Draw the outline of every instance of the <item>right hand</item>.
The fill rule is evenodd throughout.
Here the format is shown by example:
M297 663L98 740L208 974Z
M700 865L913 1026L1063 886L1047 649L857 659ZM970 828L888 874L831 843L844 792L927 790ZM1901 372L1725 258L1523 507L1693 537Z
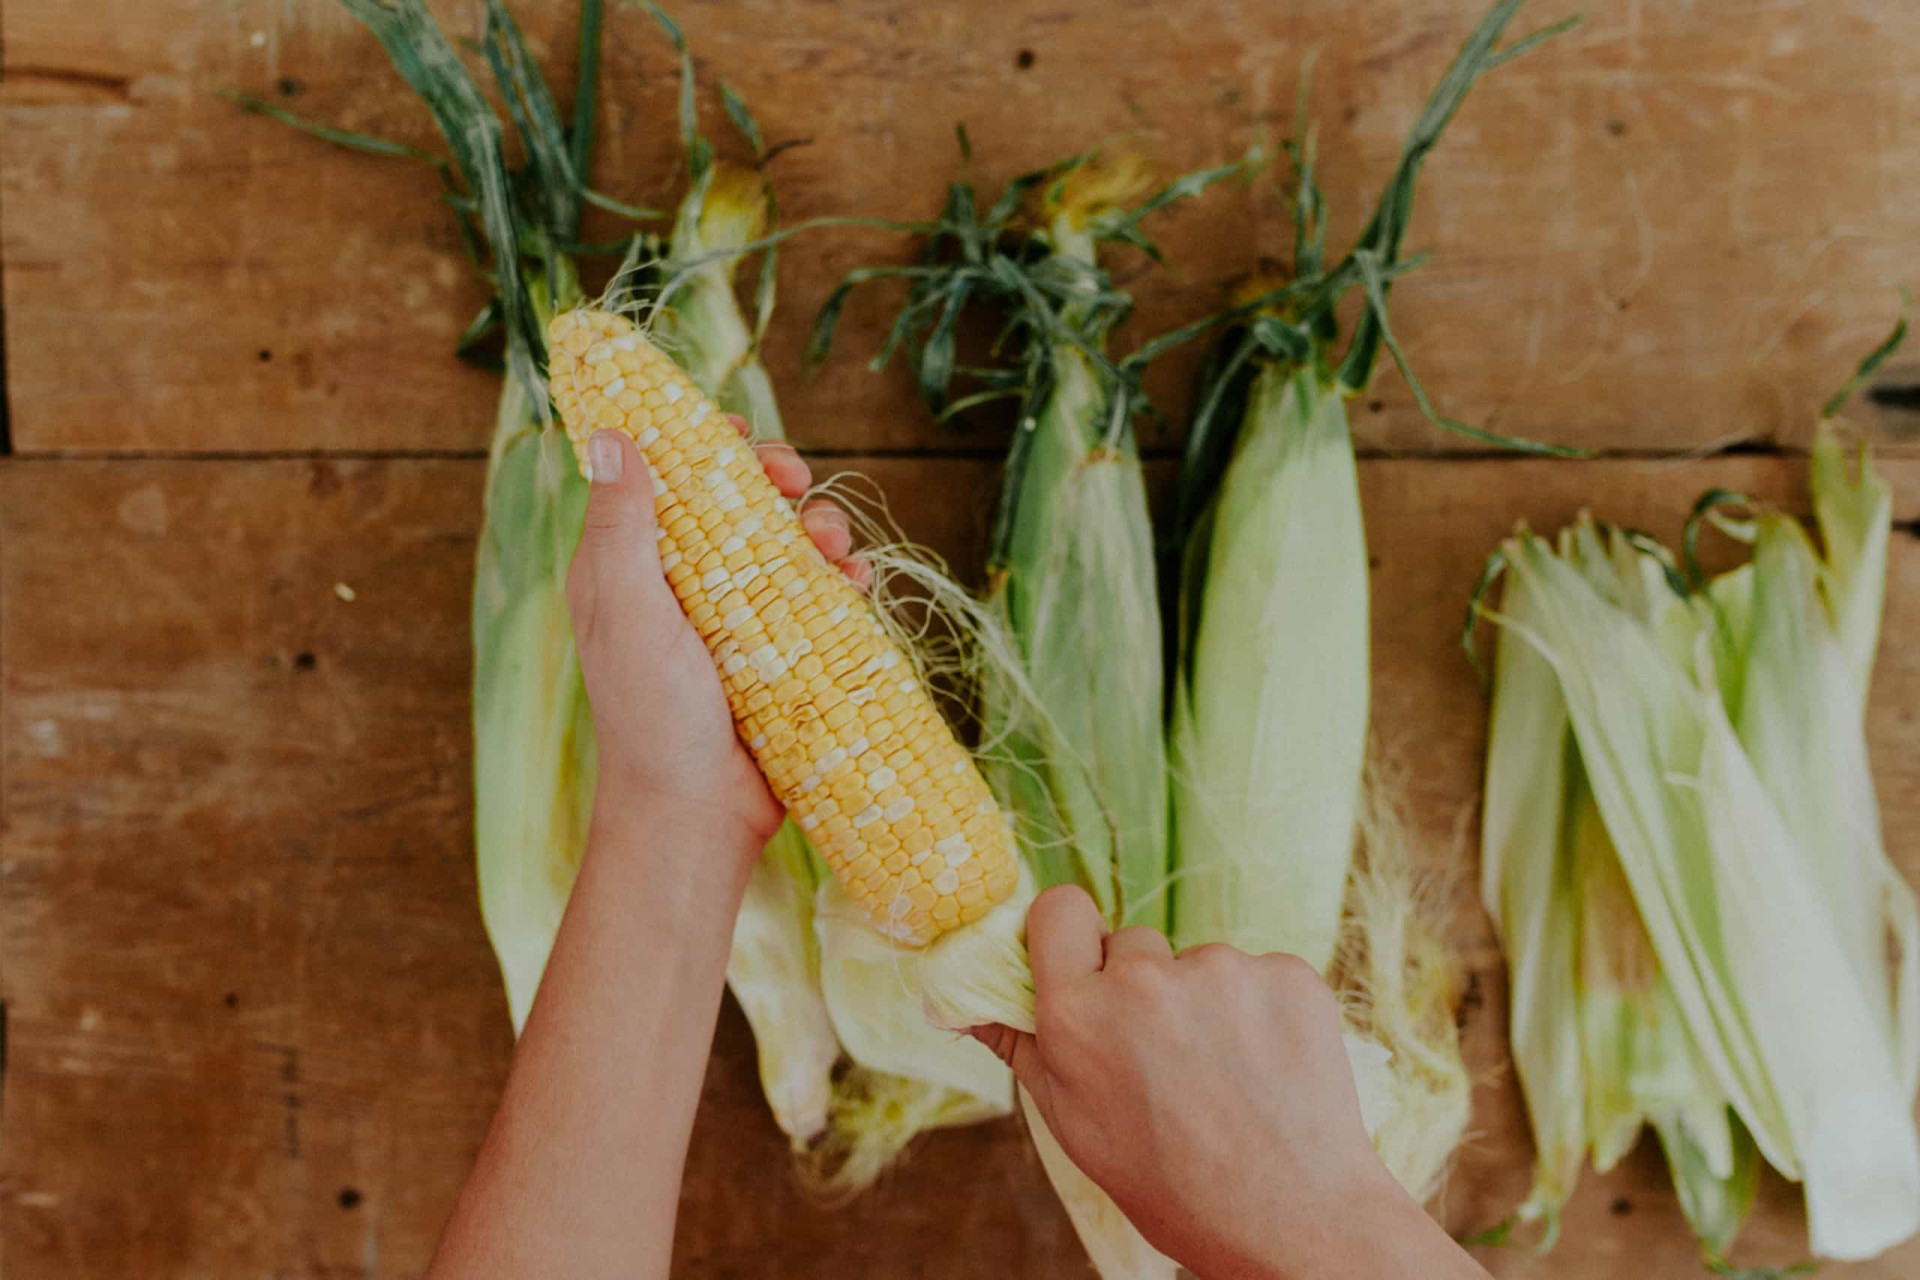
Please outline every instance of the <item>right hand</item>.
M1077 887L1055 887L1038 896L1028 914L1028 944L1036 991L1036 1035L987 1026L973 1032L1007 1061L1060 1145L1156 1248L1204 1277L1340 1276L1358 1256L1324 1247L1386 1218L1401 1228L1407 1210L1438 1232L1386 1171L1364 1131L1335 996L1305 961L1285 955L1252 956L1218 943L1175 955L1160 931L1136 926L1109 933L1092 899Z
M684 614L662 572L657 540L655 499L645 457L626 433L603 429L589 439L592 481L582 532L568 575L567 595L582 675L593 711L601 784L596 793L595 826L617 827L636 821L711 830L712 843L728 852L720 860L737 891L785 815L737 733L712 656ZM801 524L823 556L865 589L871 579L871 566L851 552L850 518L831 501L816 501L800 511ZM787 500L799 499L811 485L811 471L797 453L783 442L753 446L769 478ZM705 870L706 859L685 859L687 871ZM746 420L730 415L736 428L746 434Z

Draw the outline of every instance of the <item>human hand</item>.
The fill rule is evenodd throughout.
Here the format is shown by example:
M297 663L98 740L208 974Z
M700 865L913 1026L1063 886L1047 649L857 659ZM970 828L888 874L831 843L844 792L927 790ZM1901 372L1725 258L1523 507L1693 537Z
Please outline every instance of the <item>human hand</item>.
M1337 999L1306 962L1287 955L1252 956L1218 943L1175 954L1159 931L1135 926L1108 934L1094 901L1078 888L1059 886L1040 895L1029 910L1027 938L1036 992L1036 1034L989 1026L973 1032L1008 1062L1062 1148L1156 1248L1206 1278L1330 1278L1379 1274L1484 1275L1392 1180L1367 1138L1344 1044ZM1413 1270L1382 1269L1417 1258Z
M782 810L735 731L719 678L708 650L680 608L661 570L652 486L644 457L631 439L619 431L600 431L589 440L592 481L584 525L567 581L568 602L584 681L594 714L599 774L594 820L598 829L638 816L650 822L693 825L743 851L737 871L742 885L758 852L782 821ZM846 513L831 502L816 501L802 509L801 520L819 550L864 588L871 568L851 553L851 527ZM785 497L796 500L811 483L811 471L790 445L771 443L755 446L766 473ZM744 435L747 422L732 416Z

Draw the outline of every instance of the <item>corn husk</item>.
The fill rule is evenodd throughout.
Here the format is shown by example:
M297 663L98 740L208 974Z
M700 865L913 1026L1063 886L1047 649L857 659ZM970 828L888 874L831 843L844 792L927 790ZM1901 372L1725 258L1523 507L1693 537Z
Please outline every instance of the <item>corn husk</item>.
M1758 624L1776 593L1805 620L1829 618L1817 598L1793 591L1811 564L1778 517L1762 516L1750 575L1688 599L1656 589L1671 567L1619 537L1606 549L1590 524L1563 537L1559 553L1524 531L1504 548L1511 579L1500 616L1503 646L1524 645L1549 666L1593 800L1641 921L1694 1055L1675 1079L1707 1079L1676 1118L1656 1118L1689 1213L1710 1244L1722 1248L1751 1194L1751 1161L1741 1149L1747 1135L1774 1168L1805 1183L1814 1252L1836 1258L1870 1257L1920 1228L1920 1144L1914 1131L1901 1009L1886 973L1887 941L1905 936L1912 898L1856 843L1858 823L1823 828L1811 789L1867 788L1863 746L1793 768L1778 754L1770 788L1735 729L1727 708L1771 695L1776 718L1821 686L1806 662L1782 662L1799 683L1779 681L1754 663L1754 638L1776 647L1786 616ZM1850 718L1850 736L1860 738L1858 676L1830 692ZM1637 1075L1685 1057L1630 1050ZM1505 849L1507 879L1517 860L1554 846L1537 836L1531 854ZM1737 1127L1717 1119L1721 1097L1739 1118ZM1496 756L1539 746L1493 741ZM1535 958L1521 951L1511 961L1520 974ZM1830 775L1850 762L1860 771L1845 780ZM1862 930L1875 941L1864 949L1853 935Z
M1368 728L1368 573L1355 466L1342 395L1318 367L1275 364L1255 378L1237 449L1209 519L1194 533L1204 578L1187 577L1193 601L1184 608L1191 636L1180 658L1171 730L1178 861L1173 935L1180 946L1221 940L1255 954L1276 951L1298 954L1324 973L1335 955L1351 863Z
M1751 1142L1728 1111L1728 1100L1696 1049L1641 919L1584 769L1552 667L1529 645L1502 643L1497 658L1482 820L1482 894L1511 960L1511 1048L1534 1130L1537 1159L1534 1188L1519 1217L1541 1224L1543 1248L1556 1239L1559 1213L1587 1157L1604 1173L1626 1154L1648 1122L1659 1132L1695 1231L1717 1251L1724 1250L1752 1203L1756 1162ZM1570 532L1564 549L1601 589L1625 595L1645 617L1665 586L1649 589L1641 572L1655 567L1605 548L1589 528ZM1501 609L1520 626L1531 626L1541 606L1525 583L1510 582ZM1682 609L1670 626L1683 650L1692 625Z

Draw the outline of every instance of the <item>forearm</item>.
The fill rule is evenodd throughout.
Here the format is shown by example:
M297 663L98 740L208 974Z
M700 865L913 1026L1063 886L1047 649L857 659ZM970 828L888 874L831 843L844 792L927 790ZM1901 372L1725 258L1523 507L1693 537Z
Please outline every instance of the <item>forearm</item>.
M713 830L698 819L672 820L638 813L631 824L598 819L494 1123L429 1274L436 1280L592 1276L666 1276L682 1168L720 999L739 888L730 868L740 865L737 834Z

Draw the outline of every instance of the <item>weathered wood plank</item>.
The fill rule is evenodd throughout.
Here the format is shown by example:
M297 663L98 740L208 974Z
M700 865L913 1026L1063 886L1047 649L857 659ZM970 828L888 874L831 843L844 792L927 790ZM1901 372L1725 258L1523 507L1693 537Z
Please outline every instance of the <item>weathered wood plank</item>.
M1424 180L1412 243L1436 258L1398 297L1400 328L1430 387L1457 416L1568 443L1631 451L1691 450L1742 440L1802 443L1817 405L1886 326L1920 221L1920 142L1900 127L1920 78L1920 12L1903 6L1746 3L1710 7L1601 5L1582 27L1476 89ZM80 22L62 0L13 0L6 6L1 229L15 442L24 451L478 450L488 436L490 383L446 358L450 342L480 301L424 170L325 149L213 97L221 86L261 93L320 119L438 145L370 38L335 6L246 0L103 0ZM1289 131L1300 64L1319 48L1312 101L1337 244L1359 225L1425 92L1482 6L1469 0L1182 6L900 5L884 0L770 9L746 0L690 0L677 7L707 78L733 82L776 140L808 140L773 164L786 214L927 215L956 166L951 127L968 123L983 183L1125 134L1172 169L1216 162L1260 136ZM770 358L801 440L842 451L966 447L968 438L929 425L902 380L864 374L888 305L878 293L849 309L841 358L812 380L797 373L805 324L843 270L903 252L884 234L824 230L791 247ZM1179 270L1139 280L1139 333L1207 312L1259 255L1285 256L1285 218L1271 177L1167 218L1161 235ZM608 25L604 188L659 204L674 193L671 61L645 14L615 5ZM1360 418L1366 445L1400 453L1460 447L1421 421L1398 375L1385 375ZM571 2L523 0L514 7L563 84L571 72ZM1192 363L1173 359L1151 386L1177 412ZM1920 419L1889 409L1877 424L1886 441L1910 439ZM458 31L474 30L475 0L444 0ZM1910 385L1920 367L1909 360L1887 382ZM1562 17L1554 3L1522 21Z
M18 461L0 468L0 967L9 1027L0 1150L0 1234L10 1277L417 1276L481 1135L510 1051L505 1011L473 899L468 784L466 594L482 467L475 461L164 462ZM1585 505L1665 534L1709 482L1793 499L1799 468L1774 459L1689 464L1381 461L1362 469L1375 555L1376 724L1411 771L1413 812L1432 866L1455 875L1459 941L1475 973L1466 1029L1481 1088L1474 1143L1443 1202L1447 1222L1463 1232L1496 1222L1524 1192L1531 1156L1502 1045L1503 981L1461 844L1475 796L1483 707L1452 639L1480 558L1516 516L1551 528ZM679 1264L684 1275L792 1278L1078 1275L1078 1250L1017 1130L1009 1123L930 1138L881 1190L843 1212L820 1213L797 1190L759 1100L744 1023L723 1017L683 1201ZM1489 1254L1499 1276L1679 1280L1698 1272L1656 1155L1644 1150L1610 1178L1585 1181L1551 1261ZM1884 649L1872 729L1887 830L1903 866L1919 875L1920 656L1895 643ZM973 570L992 470L982 463L866 461L908 531ZM1801 1246L1796 1196L1775 1184L1748 1235L1755 1256L1791 1261ZM1888 634L1920 626L1920 541L1898 538ZM1920 1263L1915 1245L1877 1264L1825 1274L1892 1279ZM1920 463L1896 464L1901 519L1920 516Z

